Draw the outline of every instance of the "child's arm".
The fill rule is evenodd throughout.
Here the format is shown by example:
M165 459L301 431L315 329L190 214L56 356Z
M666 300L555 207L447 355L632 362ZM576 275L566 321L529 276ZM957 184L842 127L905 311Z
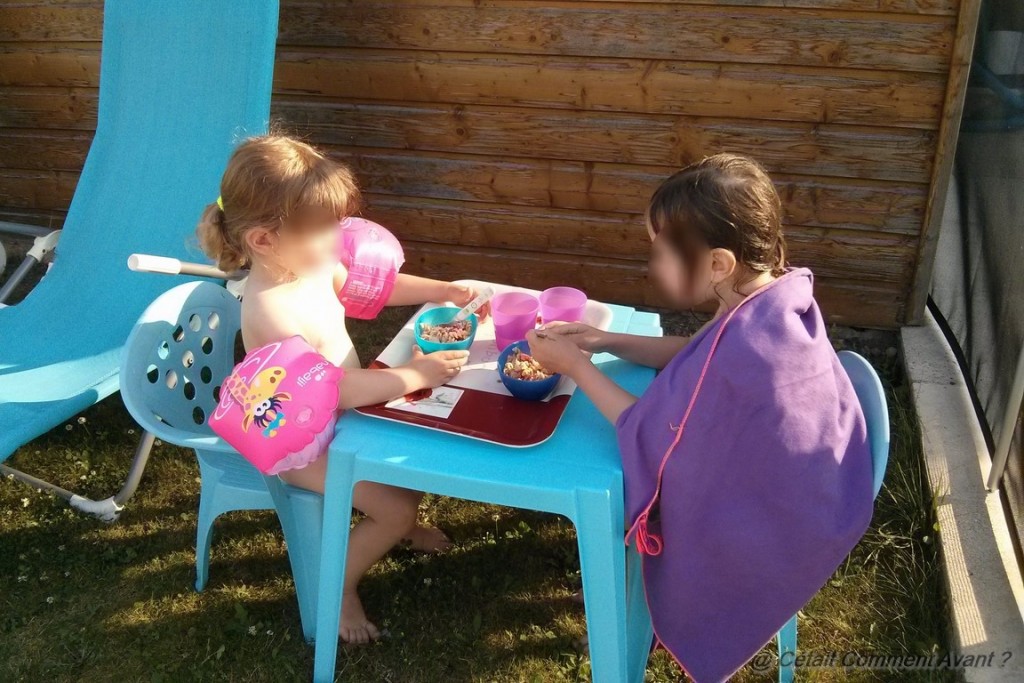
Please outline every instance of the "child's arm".
M456 306L462 307L469 303L480 293L473 288L465 285L399 273L396 278L395 285L386 305L393 306L420 304L427 302L440 303L452 302ZM486 304L476 311L481 319L486 318L490 306Z
M685 346L692 337L674 336L655 337L618 333L607 333L607 342L602 350L618 357L638 364L657 369L663 369Z
M458 368L465 364L468 358L468 351L442 351L424 355L418 346L414 346L412 359L404 365L395 368L379 369L349 369L339 384L340 394L338 407L344 409L376 404L426 388L438 387L451 379L458 373Z
M424 354L418 347L414 347L412 360L402 366L385 369L349 369L339 383L340 393L338 408L349 408L380 403L424 388L440 386L456 375L459 368L468 361L468 351L446 351ZM255 315L248 317L249 326L245 330L246 351L293 336L303 336L301 329L292 317L283 313L288 308L280 305L267 305L254 308Z
M564 337L548 334L549 331L530 331L526 334L532 355L548 370L569 376L590 399L604 416L613 424L617 422L621 413L637 401L636 397L620 387L600 371L579 348Z
M449 289L450 283L433 279L420 277L407 274L399 273L396 278L394 287L386 305L393 306L420 304L427 302L441 303L452 300L449 296Z
M577 369L572 370L570 376L611 424L616 424L622 412L631 406L637 401L637 397L623 389L605 375L588 359L584 358Z
M544 331L570 341L582 350L594 353L608 352L618 357L638 364L661 370L688 342L690 337L669 336L665 337L653 337L603 331L581 323L564 323L545 326Z

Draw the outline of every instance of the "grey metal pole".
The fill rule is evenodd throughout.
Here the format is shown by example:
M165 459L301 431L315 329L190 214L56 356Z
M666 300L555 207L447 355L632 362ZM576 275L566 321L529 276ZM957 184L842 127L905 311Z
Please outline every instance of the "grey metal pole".
M28 237L40 237L45 236L54 231L54 228L0 221L0 232L3 232Z
M0 303L5 303L17 286L28 274L31 270L38 262L32 255L27 255L22 262L0 288Z
M1021 412L1022 404L1024 400L1024 348L1020 354L1015 372L1008 403L1003 418L999 435L999 441L996 446L992 464L987 483L987 489L992 492L997 488L1005 470L1016 424Z
M155 441L155 435L145 430L137 447L126 479L118 493L102 500L94 500L74 493L61 487L6 465L0 464L0 474L11 476L18 480L35 488L48 490L68 502L72 508L91 515L105 522L116 521L128 500L134 495L142 476Z
M53 252L57 245L61 234L59 229L34 238L32 247L28 251L23 261L7 281L0 288L0 303L5 303L14 290L28 274L32 267L42 262ZM17 224L5 223L9 226L17 226Z

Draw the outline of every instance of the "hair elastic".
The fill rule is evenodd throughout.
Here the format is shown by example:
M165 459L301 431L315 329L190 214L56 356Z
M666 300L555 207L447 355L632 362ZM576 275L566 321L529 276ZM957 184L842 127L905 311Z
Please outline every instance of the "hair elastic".
M216 202L219 208L222 212L224 211L224 207L223 203L222 198L221 196L218 196Z

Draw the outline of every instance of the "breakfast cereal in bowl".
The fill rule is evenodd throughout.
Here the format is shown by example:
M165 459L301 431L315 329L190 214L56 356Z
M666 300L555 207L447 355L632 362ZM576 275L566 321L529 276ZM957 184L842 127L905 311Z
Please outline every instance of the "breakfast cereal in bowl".
M512 395L520 399L537 401L546 399L560 382L561 375L549 371L530 355L529 343L523 340L512 343L502 351L498 358L497 369L501 381Z

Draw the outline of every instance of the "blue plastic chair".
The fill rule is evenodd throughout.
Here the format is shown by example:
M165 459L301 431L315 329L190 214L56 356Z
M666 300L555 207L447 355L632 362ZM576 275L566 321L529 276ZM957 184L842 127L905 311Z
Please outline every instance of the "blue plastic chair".
M300 617L305 640L310 643L314 642L319 589L319 579L323 520L324 498L319 494L285 484L278 476L264 476L265 487L269 492L281 526L286 544L300 611Z
M873 495L877 497L883 482L888 460L890 441L890 425L884 389L876 373L866 359L852 351L839 351L838 356L852 383L865 417L873 467ZM793 683L795 668L792 660L796 653L797 641L797 615L794 615L777 634L777 641L780 660L778 683ZM783 661L784 656L789 662Z
M218 195L219 180L229 155L241 137L265 132L268 120L278 15L277 1L203 3L192 0L135 1L106 0L104 14L97 128L64 225L53 268L22 302L0 310L0 463L21 446L117 390L119 354L132 325L149 302L169 286L163 275L130 273L124 264L132 251L184 257L201 209Z
M164 441L195 450L201 470L201 488L196 541L196 590L203 591L208 579L212 525L219 515L233 510L261 510L275 508L271 490L282 503L277 507L292 565L304 635L311 641L315 626L316 577L318 571L323 500L320 495L288 486L275 477L265 477L210 430L206 421L218 401L220 381L229 374L234 364L234 350L240 327L240 305L236 298L222 287L209 282L191 282L177 286L160 296L146 309L127 338L121 364L121 394L127 409L142 427Z

